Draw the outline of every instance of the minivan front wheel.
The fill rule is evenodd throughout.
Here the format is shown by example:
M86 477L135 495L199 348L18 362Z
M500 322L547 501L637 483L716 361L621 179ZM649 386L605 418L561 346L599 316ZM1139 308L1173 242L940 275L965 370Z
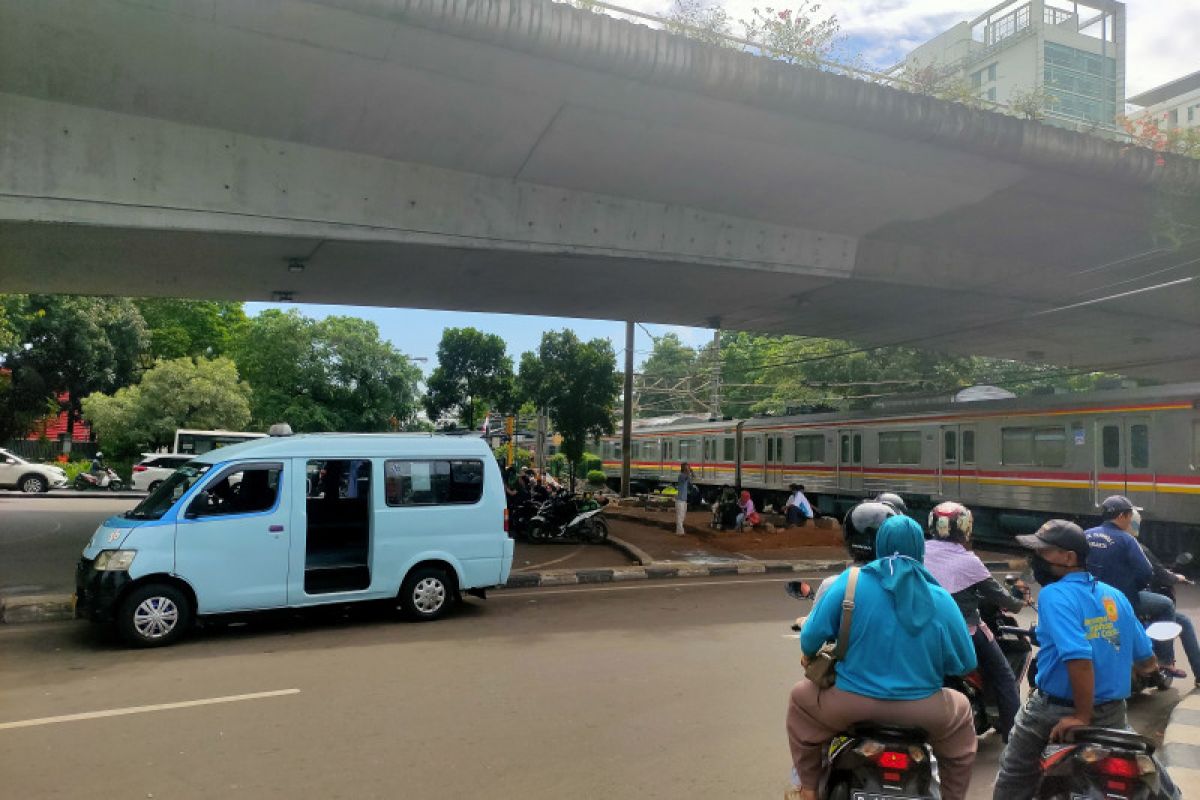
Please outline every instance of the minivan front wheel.
M149 647L164 646L175 642L185 633L191 622L192 610L187 596L177 588L168 584L149 584L133 590L121 603L115 620L118 632L128 644L139 647Z
M399 597L401 609L408 618L418 621L431 621L444 616L456 596L454 584L444 571L430 567L415 570L408 575L402 586Z

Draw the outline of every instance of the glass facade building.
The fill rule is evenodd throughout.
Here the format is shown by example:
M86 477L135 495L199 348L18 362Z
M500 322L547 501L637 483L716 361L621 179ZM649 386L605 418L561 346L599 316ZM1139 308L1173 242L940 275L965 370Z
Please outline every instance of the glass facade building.
M1117 114L1117 62L1114 58L1047 41L1044 46L1045 63L1044 70L1044 87L1053 98L1051 109L1063 115L1090 122L1111 124Z

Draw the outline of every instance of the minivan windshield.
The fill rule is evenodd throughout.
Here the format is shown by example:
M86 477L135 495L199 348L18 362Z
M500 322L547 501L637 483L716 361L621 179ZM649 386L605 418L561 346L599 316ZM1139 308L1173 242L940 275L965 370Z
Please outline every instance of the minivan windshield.
M150 494L133 509L125 513L125 518L136 519L160 519L174 504L185 493L211 468L211 464L191 462L182 466L160 484L155 491Z

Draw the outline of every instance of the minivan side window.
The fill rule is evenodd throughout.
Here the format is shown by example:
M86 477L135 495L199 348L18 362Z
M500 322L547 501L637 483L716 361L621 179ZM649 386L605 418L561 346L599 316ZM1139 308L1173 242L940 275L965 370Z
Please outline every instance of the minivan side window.
M251 464L231 467L205 486L189 504L188 517L208 517L241 514L260 513L271 510L277 504L282 464Z
M390 460L385 462L385 496L388 506L470 504L478 502L482 495L484 466L481 460Z

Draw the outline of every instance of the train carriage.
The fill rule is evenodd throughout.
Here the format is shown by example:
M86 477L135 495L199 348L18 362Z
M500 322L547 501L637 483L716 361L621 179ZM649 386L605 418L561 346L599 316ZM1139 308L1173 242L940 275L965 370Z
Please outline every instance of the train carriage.
M1165 552L1189 548L1200 529L1200 384L910 406L906 408L708 422L682 420L633 428L631 480L637 488L652 489L672 482L682 460L692 464L699 484L709 495L724 483L753 491L760 503L782 503L790 483L801 483L821 511L839 516L858 499L886 490L902 493L915 509L925 509L944 499L958 499L976 510L981 537L1001 539L1030 530L1051 514L1091 521L1105 496L1120 492L1144 509L1146 537ZM601 441L606 475L620 480L620 439L611 436Z

